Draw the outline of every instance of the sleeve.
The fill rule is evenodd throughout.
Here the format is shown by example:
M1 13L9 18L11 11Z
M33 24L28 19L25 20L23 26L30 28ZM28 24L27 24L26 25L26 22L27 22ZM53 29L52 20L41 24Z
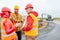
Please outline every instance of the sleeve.
M10 21L6 21L3 23L6 33L9 34L15 31L16 29L16 27L12 27L12 25L8 22Z
M38 17L38 12L35 12L34 10L33 14L37 17Z
M33 21L32 17L30 16L28 16L27 19L26 26L21 29L24 31L28 31L32 29Z

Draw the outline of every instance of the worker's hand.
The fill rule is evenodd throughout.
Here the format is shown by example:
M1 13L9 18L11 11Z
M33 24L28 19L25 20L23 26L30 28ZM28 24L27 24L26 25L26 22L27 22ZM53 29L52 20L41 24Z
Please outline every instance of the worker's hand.
M22 26L22 23L18 23L18 26Z
M15 26L17 27L18 26L22 26L22 23L16 23Z
M16 23L15 26L18 27L18 23Z

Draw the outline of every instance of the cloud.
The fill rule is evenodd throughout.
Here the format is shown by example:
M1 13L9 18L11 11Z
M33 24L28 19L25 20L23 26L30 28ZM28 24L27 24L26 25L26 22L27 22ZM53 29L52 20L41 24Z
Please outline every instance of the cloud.
M60 8L60 4L59 6L60 2L59 3L60 0L0 0L0 10L1 12L1 8L5 6L9 7L12 11L14 11L13 7L14 9L14 5L19 5L21 14L24 15L26 14L24 13L26 13L24 9L26 5L26 4L30 3L34 6L34 10L38 12L39 14L39 16L40 18L42 13L46 13L52 15L54 17L60 17L60 10L59 12Z

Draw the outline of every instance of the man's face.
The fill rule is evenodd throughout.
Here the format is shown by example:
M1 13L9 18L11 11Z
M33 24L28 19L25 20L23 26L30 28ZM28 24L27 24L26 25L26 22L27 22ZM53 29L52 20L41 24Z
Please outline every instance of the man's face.
M34 9L30 8L27 8L29 9L26 9L27 14L28 13L32 11Z
M10 13L8 12L2 12L4 13L4 17L10 17Z
M19 10L18 9L14 9L15 13L18 13Z

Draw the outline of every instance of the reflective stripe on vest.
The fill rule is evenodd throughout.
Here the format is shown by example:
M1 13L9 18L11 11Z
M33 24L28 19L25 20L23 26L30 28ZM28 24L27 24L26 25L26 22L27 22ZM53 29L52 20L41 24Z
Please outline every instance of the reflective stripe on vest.
M30 30L35 31L33 30L38 30L38 28L33 28Z
M30 30L38 30L38 28L33 28ZM37 26L35 25L39 23L34 23L33 26Z
M3 37L8 37L13 35L17 33L14 32L10 34L2 34ZM2 30L0 31L3 33L6 31Z
M33 26L34 26L39 23L37 22L38 23L34 23Z

